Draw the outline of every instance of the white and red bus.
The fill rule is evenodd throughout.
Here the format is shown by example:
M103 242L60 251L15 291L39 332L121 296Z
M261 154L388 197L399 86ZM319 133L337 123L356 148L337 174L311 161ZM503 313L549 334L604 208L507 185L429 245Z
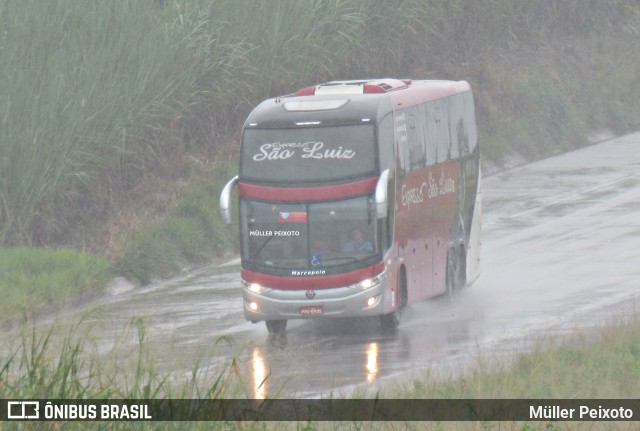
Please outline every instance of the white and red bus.
M237 185L238 195L244 313L247 321L265 321L269 332L284 332L288 319L364 316L379 316L383 327L396 328L402 309L412 303L443 294L451 294L478 278L480 266L480 171L473 98L468 82L381 79L332 82L301 89L297 93L263 101L248 117L243 128L239 174L227 183L220 196L221 216L229 224L232 188Z

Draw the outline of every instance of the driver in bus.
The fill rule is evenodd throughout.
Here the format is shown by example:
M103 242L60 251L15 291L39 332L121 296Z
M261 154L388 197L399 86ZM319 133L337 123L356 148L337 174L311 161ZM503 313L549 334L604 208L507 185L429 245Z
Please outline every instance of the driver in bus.
M343 248L343 252L373 252L373 248L371 243L363 238L363 235L361 229L357 227L350 230L350 240L345 243Z

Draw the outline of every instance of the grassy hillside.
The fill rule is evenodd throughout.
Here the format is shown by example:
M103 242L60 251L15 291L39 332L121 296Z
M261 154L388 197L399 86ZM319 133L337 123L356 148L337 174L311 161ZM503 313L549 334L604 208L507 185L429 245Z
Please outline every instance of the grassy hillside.
M262 99L325 80L383 76L469 80L475 93L483 157L498 164L514 152L530 160L581 146L592 131L607 128L619 133L640 128L640 8L635 0L614 0L587 4L580 0L538 2L497 0L426 2L419 0L384 2L371 0L185 1L177 0L88 2L69 0L47 3L30 0L0 2L0 225L0 245L69 246L105 255L121 272L143 281L192 261L202 261L232 244L216 223L215 199L222 181L235 169L240 125L250 109ZM170 238L206 238L194 251ZM148 254L151 250L168 250L159 259ZM136 260L151 262L142 273ZM198 196L210 196L198 208Z

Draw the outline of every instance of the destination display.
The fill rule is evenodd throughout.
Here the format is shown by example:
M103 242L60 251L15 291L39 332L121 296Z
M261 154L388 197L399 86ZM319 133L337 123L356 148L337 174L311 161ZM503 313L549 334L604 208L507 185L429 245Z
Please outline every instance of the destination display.
M244 132L242 149L241 178L248 179L275 182L304 182L324 180L334 180L344 178L353 178L375 173L376 151L373 125L351 125L353 126L319 127L288 129L249 129Z

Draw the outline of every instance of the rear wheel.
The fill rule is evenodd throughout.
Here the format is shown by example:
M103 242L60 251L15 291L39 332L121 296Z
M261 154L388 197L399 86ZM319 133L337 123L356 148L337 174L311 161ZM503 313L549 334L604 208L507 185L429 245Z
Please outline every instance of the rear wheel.
M266 326L269 333L272 334L281 334L285 332L287 324L287 320L267 320L269 321L265 321Z
M455 249L450 249L447 258L446 281L446 294L450 301L454 301L455 297L460 291L463 286L463 269L460 256L456 253Z

